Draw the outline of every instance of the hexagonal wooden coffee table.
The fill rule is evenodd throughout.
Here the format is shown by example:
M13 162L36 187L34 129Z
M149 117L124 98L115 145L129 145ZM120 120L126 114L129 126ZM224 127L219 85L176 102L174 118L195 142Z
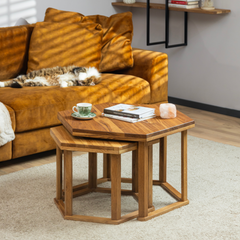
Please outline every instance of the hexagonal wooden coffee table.
M157 117L147 120L135 123L130 123L104 117L100 116L105 108L114 105L113 103L105 103L103 104L94 105L92 110L97 116L91 120L81 121L75 119L71 117L72 110L63 111L58 113L58 118L69 132L74 136L79 136L83 137L107 139L138 142L137 159L137 170L135 173L136 178L139 180L135 182L134 190L138 193L139 213L138 220L144 221L188 204L189 202L187 198L187 130L195 126L195 121L177 110L177 117L173 119L162 119L159 115L159 105L155 104L141 106L155 107ZM166 174L167 136L181 131L181 194L174 187L167 183ZM161 186L165 190L173 197L177 200L177 202L149 213L148 209L152 206L152 184ZM160 163L159 180L152 180L152 145L159 142L160 144ZM105 166L105 176L109 175L109 168L107 163ZM126 182L131 182L131 179L122 179ZM108 162L108 156L105 155L106 162Z
M130 220L134 218L138 217L138 210L127 214L123 216L121 214L121 195L133 196L138 201L138 194L133 190L121 189L121 154L129 151L134 152L137 150L137 143L135 142L117 141L76 137L72 136L63 126L59 126L50 129L50 133L57 145L56 150L57 150L56 159L56 197L54 201L63 217L68 220L82 221L113 224L119 224ZM73 214L72 208L73 208L72 204L73 198L87 194L92 192L111 193L111 218ZM77 151L88 152L88 182L73 186L72 184L73 176L73 165L72 152ZM97 153L104 153L108 154L110 161L110 167L111 178L97 178ZM107 188L99 187L98 184L107 181L111 179L111 188ZM62 152L64 155L64 169L62 166ZM154 211L154 207L150 207L148 211ZM64 190L62 189L63 181L64 183ZM64 181L63 180L63 176L62 172L64 172ZM133 157L133 162L136 161Z

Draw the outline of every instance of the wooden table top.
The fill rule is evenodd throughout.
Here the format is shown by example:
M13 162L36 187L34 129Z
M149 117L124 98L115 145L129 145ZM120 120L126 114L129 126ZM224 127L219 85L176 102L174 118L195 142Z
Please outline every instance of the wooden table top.
M137 150L137 143L135 142L131 142L110 140L104 139L105 140L100 139L73 137L63 126L59 126L50 129L50 133L53 138L58 146L61 150L76 151L91 152L98 153L117 154L121 154L130 151Z
M179 111L177 111L177 117L173 119L162 119L159 114L159 104L143 105L140 106L145 106L155 108L156 117L151 119L135 123L130 123L122 121L101 116L104 109L105 108L116 104L112 103L102 103L104 104L93 105L92 110L97 116L90 120L80 120L76 119L71 116L72 110L62 111L58 113L58 118L69 132L74 136L90 137L94 138L109 139L121 140L134 141L151 141L174 133L183 131L195 127L195 121Z

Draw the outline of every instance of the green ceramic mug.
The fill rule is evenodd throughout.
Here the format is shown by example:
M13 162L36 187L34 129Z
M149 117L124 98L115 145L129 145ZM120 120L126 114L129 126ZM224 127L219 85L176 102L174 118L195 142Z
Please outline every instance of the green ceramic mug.
M79 113L79 114L81 117L85 117L89 115L91 111L92 107L92 104L90 103L79 103L71 109L73 110L73 111ZM76 108L77 111L75 111Z

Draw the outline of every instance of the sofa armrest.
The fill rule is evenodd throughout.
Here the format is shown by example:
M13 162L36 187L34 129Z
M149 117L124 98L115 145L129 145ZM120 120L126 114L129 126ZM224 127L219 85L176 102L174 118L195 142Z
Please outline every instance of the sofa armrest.
M134 65L132 68L126 69L121 71L122 74L132 75L143 78L149 82L151 91L151 103L162 102L168 102L168 57L166 53L156 52L147 50L139 49L133 49Z

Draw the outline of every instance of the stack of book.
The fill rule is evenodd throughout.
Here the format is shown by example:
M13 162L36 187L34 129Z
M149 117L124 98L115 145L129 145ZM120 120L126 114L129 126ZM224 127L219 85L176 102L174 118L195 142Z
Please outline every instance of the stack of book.
M169 0L169 2L168 6L171 7L184 8L186 9L199 8L199 2L201 1L197 0Z
M104 111L102 114L102 116L115 119L133 123L149 119L155 117L155 109L146 107L132 105L124 104L118 104L104 109Z

